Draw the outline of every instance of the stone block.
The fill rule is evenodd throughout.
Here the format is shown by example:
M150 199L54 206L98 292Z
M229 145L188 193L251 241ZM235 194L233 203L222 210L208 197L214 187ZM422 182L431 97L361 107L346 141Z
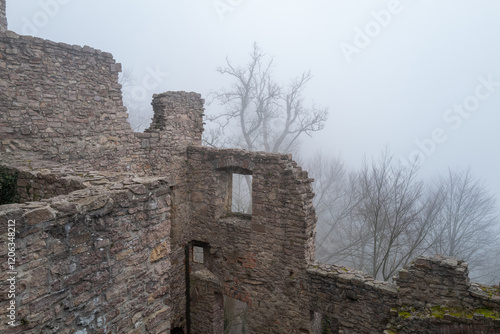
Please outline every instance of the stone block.
M162 242L164 243L158 244L152 251L149 260L152 263L164 258L168 255L169 252L168 245L166 242Z
M51 221L55 219L55 215L53 211L48 208L38 208L40 209L35 209L27 212L24 214L24 218L27 224L31 225L35 225L40 223L45 222Z

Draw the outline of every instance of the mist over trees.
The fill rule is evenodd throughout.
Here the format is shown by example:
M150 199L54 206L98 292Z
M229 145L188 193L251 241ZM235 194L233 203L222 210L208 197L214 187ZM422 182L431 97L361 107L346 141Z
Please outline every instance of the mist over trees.
M389 280L404 266L418 256L439 254L453 256L468 261L472 279L491 284L496 283L500 270L496 263L500 254L497 209L494 198L470 170L449 170L448 175L433 181L423 181L418 176L418 162L407 166L397 162L386 148L377 159L365 158L360 170L347 172L341 159L320 152L301 162L314 180L315 205L318 218L317 257L319 261L344 265L367 272L378 279ZM234 65L226 58L226 66L218 69L220 74L233 78L232 85L228 88L212 93L212 102L217 102L224 110L208 114L209 130L205 133L204 144L217 147L234 146L250 150L298 154L300 159L299 137L304 134L311 136L314 132L322 130L328 114L327 109L314 106L306 109L302 91L312 78L310 72L305 72L285 86L277 85L272 76L273 61L254 43L249 63L243 67ZM246 190L232 194L244 205L248 195ZM235 189L250 189L251 179L247 177L239 181L248 183L245 187L235 184Z
M290 152L296 150L299 138L303 135L311 136L314 132L322 130L328 115L328 110L314 105L306 106L302 93L312 76L311 72L305 72L293 79L286 85L279 85L273 77L274 58L266 55L255 42L247 66L234 66L227 57L225 67L217 68L218 72L232 79L232 85L228 88L213 92L211 96L212 102L217 102L223 107L222 111L207 114L207 119L212 125L204 135L204 144L211 146L222 147L230 145L250 150L273 152ZM239 130L233 132L234 127Z
M208 124L203 140L205 145L216 147L233 147L270 152L293 153L315 181L313 185L315 193L315 206L318 219L317 230L317 259L323 262L339 264L364 271L381 280L390 280L404 266L418 256L439 254L453 256L468 261L471 280L496 285L500 276L500 233L495 199L471 170L449 170L446 176L438 176L433 180L420 179L417 161L409 165L403 165L395 160L387 147L377 158L365 157L360 169L348 171L339 157L333 157L324 152L317 153L306 160L301 156L299 141L302 135L311 136L322 129L328 116L327 109L311 104L308 108L303 96L303 91L312 78L311 72L304 72L286 85L279 85L273 76L274 61L254 43L249 62L244 66L236 66L228 58L224 67L218 68L218 73L232 79L230 87L213 92L209 100L211 105L216 104L219 108L210 108L206 118ZM247 190L251 188L251 178L247 176L239 180L247 185L233 184L233 196L242 207L249 207Z
M384 150L377 161L365 159L361 169L347 173L339 159L327 159L317 155L307 166L310 174L316 181L314 186L319 195L315 197L318 218L317 257L320 261L343 265L367 272L378 279L389 280L404 266L420 255L432 255L436 254L452 256L468 261L471 279L482 283L497 284L500 271L498 264L500 235L495 199L478 179L473 176L470 170L449 170L447 176L442 176L433 181L419 179L417 164L404 166L394 160L389 151ZM318 159L329 163L317 164Z
M442 176L436 183L435 187L441 190L443 194L442 208L435 220L434 237L435 241L430 249L434 253L451 256L467 260L478 279L489 280L497 284L500 276L500 266L492 266L500 254L497 249L500 241L498 230L498 218L495 197L489 193L486 187L477 177L473 176L470 169L458 169L456 170L449 170L447 175Z
M422 181L417 180L416 175L417 170L415 165L409 168L405 168L393 162L389 152L385 150L379 160L369 162L365 159L362 168L351 175L346 196L349 200L346 212L341 223L337 222L336 225L342 225L335 229L329 228L326 235L328 242L322 242L321 246L323 260L329 262L333 260L341 261L355 268L369 273L379 279L388 280L396 273L398 269L407 264L415 257L425 252L429 247L429 242L427 237L432 229L432 224L440 209L441 193L426 191ZM329 250L329 245L334 243L342 246L340 249L336 248ZM337 238L339 230L344 232L341 239Z

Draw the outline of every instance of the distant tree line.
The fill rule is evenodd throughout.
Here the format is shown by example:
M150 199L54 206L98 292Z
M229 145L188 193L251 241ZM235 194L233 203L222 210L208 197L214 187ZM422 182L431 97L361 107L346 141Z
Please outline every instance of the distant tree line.
M329 159L318 155L308 163L310 174L317 181L315 187L317 195L315 201L318 218L317 256L320 261L345 265L368 273L379 279L390 280L398 270L420 255L442 255L451 256L468 261L472 279L483 283L497 284L500 271L498 264L500 236L495 198L473 174L470 169L449 170L447 174L427 183L418 178L416 165L404 167L394 159L386 149L377 160L365 160L360 170L347 173L339 159Z

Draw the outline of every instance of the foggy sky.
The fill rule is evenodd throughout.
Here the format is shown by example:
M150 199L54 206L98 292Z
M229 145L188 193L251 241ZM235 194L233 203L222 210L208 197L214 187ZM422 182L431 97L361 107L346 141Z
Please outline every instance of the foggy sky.
M329 108L330 114L326 127L311 140L304 139L302 147L341 157L351 167L358 167L363 156L377 155L388 144L396 157L406 160L420 152L423 174L430 176L445 172L448 167L471 167L473 174L483 179L495 194L500 195L500 152L497 146L500 142L500 2L496 0L383 0L336 1L328 0L288 1L282 0L146 0L142 1L94 0L7 0L8 28L20 34L28 34L70 44L87 45L112 53L126 71L132 71L137 84L149 93L144 103L149 103L151 94L171 90L197 91L205 96L212 90L220 89L228 82L216 72L217 66L223 66L227 55L235 64L245 64L254 41L275 58L275 72L279 81L283 83L309 69L314 76L305 93L308 100ZM152 72L156 72L156 79L151 80Z

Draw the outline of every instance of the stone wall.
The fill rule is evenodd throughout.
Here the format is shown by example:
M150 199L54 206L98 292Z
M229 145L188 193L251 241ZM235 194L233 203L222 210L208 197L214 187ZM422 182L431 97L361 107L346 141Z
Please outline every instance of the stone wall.
M0 32L3 32L7 30L8 28L6 14L6 0L0 0Z
M167 92L162 94L154 94L152 103L154 114L151 126L142 133L136 133L135 135L140 143L140 151L135 150L128 153L126 164L132 166L133 170L147 174L168 176L171 182L177 184L186 180L186 148L191 145L201 145L201 141L203 129L203 120L204 102L200 94L183 92Z
M190 215L187 178L187 146L201 144L201 134L203 130L203 100L198 93L172 92L155 95L153 100L154 118L150 128L144 133L133 133L127 122L117 75L120 67L109 54L87 47L72 46L30 37L20 36L10 31L0 35L0 106L1 164L18 173L18 191L22 202L47 200L54 196L68 194L81 188L127 182L134 175L146 176L159 175L168 179L171 204L171 219L176 229L165 228L174 246L169 256L172 260L171 280L172 293L175 303L170 304L173 316L167 323L173 327L186 327L186 302L185 261L184 251L188 238ZM105 173L112 170L129 172L113 176Z
M17 190L19 202L21 203L40 200L62 195L68 194L73 191L85 188L83 184L85 180L82 173L82 177L68 176L63 176L48 169L41 169L33 170L21 165L19 169L12 167L3 166L9 171L11 175L16 175L17 179Z
M191 334L218 333L224 333L224 303L222 294L213 291L221 291L222 284L215 276L215 275L206 268L197 268L194 266L191 277L192 278L190 307L192 323L191 330Z
M15 220L16 236L16 319L16 327L7 326L5 319L8 305L7 295L2 293L0 297L0 311L1 315L0 332L5 333L133 333L163 333L170 329L170 262L168 257L170 250L170 223L169 219L170 189L163 178L156 178L114 183L103 186L94 186L74 192L67 196L58 196L46 201L4 206L0 212L1 226L0 234L5 237L7 230L6 220ZM11 270L7 268L6 248L2 247L0 258L2 268L1 281L3 292Z
M315 263L310 266L307 271L309 276L310 309L314 312L327 317L329 321L335 323L336 327L344 333L383 333L391 317L391 308L395 308L397 304L397 287L384 282L376 281L369 275L343 267L331 266Z
M26 154L36 153L41 159L67 163L87 164L96 169L109 169L114 167L114 161L126 154L125 148L133 146L133 133L127 120L126 108L122 104L121 87L118 83L118 74L121 70L121 66L115 62L111 54L88 47L74 46L26 36L20 36L10 31L0 34L0 122L0 153L18 153L19 158Z
M427 332L452 333L500 333L500 287L489 287L469 282L467 263L453 258L437 256L433 257L421 257L417 259L399 273L395 280L398 287L397 316L392 316L390 326L396 333Z
M121 86L118 82L118 74L121 70L121 65L116 63L111 54L88 47L74 46L16 34L10 31L0 34L0 111L0 151L11 160L25 161L32 160L45 160L65 164L79 165L86 169L128 171L141 175L159 175L168 176L172 184L185 181L186 146L201 144L201 136L203 129L203 100L198 93L172 92L155 95L153 101L154 117L150 127L143 133L133 133L127 120L128 115L122 101Z
M452 258L436 256L432 258L428 257L420 257L400 272L394 284L376 281L369 275L342 267L331 266L315 263L308 267L310 295L310 307L315 313L328 318L336 327L338 333L458 333L500 333L500 289L469 283L467 264ZM315 330L315 334L322 333Z
M467 263L451 258L438 257L434 258L421 258L417 259L406 268L400 271L395 279L396 282L399 287L400 298L400 305L411 305L419 309L427 307L439 306L452 307L461 307L463 306L474 307L474 300L470 295L469 290L471 286L469 280Z
M206 245L205 267L219 284L209 295L221 294L247 304L246 326L248 333L309 333L310 311L308 307L306 266L314 254L315 219L312 197L311 179L293 161L290 156L237 150L220 150L201 147L189 147L188 152L188 161L192 217L189 237L192 242ZM244 215L230 212L231 192L231 173L252 174L252 215ZM206 285L197 274L196 268L192 265L194 285ZM193 328L201 318L192 317ZM196 289L191 288L191 295L197 294ZM204 308L212 308L208 303ZM201 307L198 300L197 308Z
M0 207L0 221L16 220L17 236L17 327L0 327L5 333L34 332L59 333L162 333L173 328L183 328L191 333L221 333L224 325L224 296L244 304L246 331L258 333L323 333L327 323L331 333L498 333L500 329L500 294L499 290L469 283L466 263L449 258L419 258L401 272L393 284L378 282L368 275L341 267L324 265L313 261L315 219L312 204L311 180L288 156L236 150L219 150L195 146L187 148L187 181L174 186L167 184L165 178L134 179L124 174L87 172L79 183L84 189L41 201ZM229 211L231 173L252 174L252 216ZM8 276L6 250L0 256L3 274L0 279L4 286ZM48 175L57 181L73 175L50 169ZM193 246L203 248L203 261L194 262ZM0 316L6 316L7 302L3 294L0 303ZM0 235L6 236L6 227L3 223Z

